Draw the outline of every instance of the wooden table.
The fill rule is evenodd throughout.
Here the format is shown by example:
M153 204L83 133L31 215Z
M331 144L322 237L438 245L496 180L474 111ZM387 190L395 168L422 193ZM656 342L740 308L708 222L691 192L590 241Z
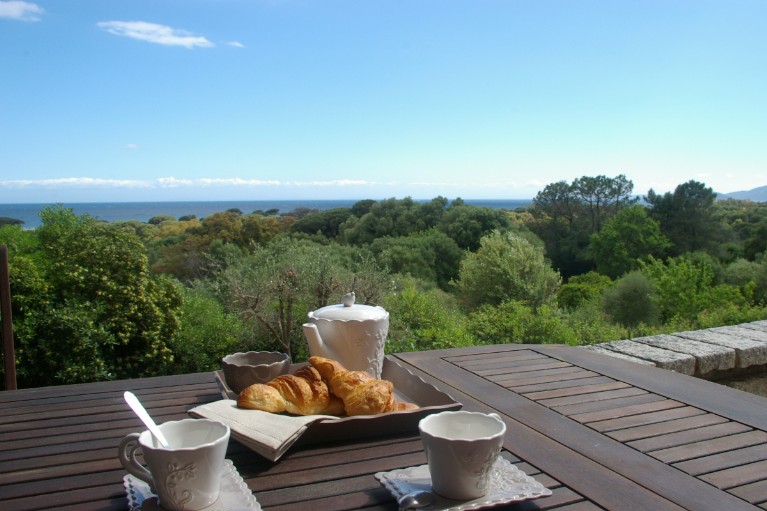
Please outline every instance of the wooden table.
M576 348L550 345L500 345L396 355L395 359L463 404L464 409L499 413L508 424L503 455L554 492L549 497L505 507L513 510L552 509L572 511L598 510L767 510L767 399L664 370L626 362ZM213 372L196 374L0 392L0 510L35 509L125 509L127 505L122 483L124 472L116 457L117 444L125 434L144 429L123 402L122 391L133 390L159 422L187 417L187 409L221 398ZM393 437L381 435L365 440L294 448L277 463L268 462L236 442L231 442L228 454L264 509L294 510L397 509L392 498L373 476L377 472L426 463L417 432Z

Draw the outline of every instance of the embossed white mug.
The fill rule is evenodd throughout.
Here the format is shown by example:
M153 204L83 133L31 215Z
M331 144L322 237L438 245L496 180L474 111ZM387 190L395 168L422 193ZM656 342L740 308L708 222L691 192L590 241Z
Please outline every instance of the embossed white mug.
M506 428L505 424L498 415L464 411L449 411L427 416L419 422L420 435L427 456L433 491L449 499L462 500L474 500L487 494L490 472L501 451Z
M118 456L124 468L131 474L149 484L153 492L157 494L161 508L174 511L181 510L198 511L214 504L218 500L224 460L230 435L230 428L221 422L205 419L185 419L177 421L169 421L159 426L169 443L169 449L159 445L148 430L138 433L132 433L123 438L118 449ZM139 462L137 456L139 449L143 454L146 467Z

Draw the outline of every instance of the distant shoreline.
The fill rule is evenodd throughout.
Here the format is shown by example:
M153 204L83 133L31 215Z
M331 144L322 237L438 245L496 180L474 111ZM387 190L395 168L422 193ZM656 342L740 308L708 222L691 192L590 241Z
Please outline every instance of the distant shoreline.
M146 222L153 217L161 215L169 215L175 218L190 215L200 218L235 208L247 214L260 210L265 211L276 209L282 214L301 208L323 210L337 208L350 208L362 198L351 200L265 200L243 201L175 201L62 203L63 207L70 208L78 215L86 214L107 222L133 221ZM58 204L53 203L0 204L0 217L16 218L23 221L22 229L34 229L41 224L39 213L43 208ZM465 203L473 206L512 210L532 204L532 199L463 199ZM417 202L428 202L433 199L413 199Z

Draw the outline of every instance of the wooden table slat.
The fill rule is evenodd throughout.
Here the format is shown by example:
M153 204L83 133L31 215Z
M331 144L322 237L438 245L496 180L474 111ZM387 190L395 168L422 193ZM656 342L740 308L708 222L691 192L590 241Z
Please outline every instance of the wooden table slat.
M693 407L686 406L667 409L659 411L621 417L593 422L587 424L591 428L604 433L612 431L670 421L671 420L705 414L705 411Z
M652 451L706 440L709 440L752 430L749 426L733 422L727 422L727 423L678 432L655 436L650 438L629 442L627 444L642 452Z
M757 482L748 484L730 489L731 493L753 504L767 504L767 481L762 480Z
M745 485L763 480L762 475L767 468L767 460L738 466L702 475L701 478L719 488L726 489Z
M763 443L757 445L702 457L693 460L677 463L673 466L693 475L698 475L734 467L745 464L754 462L767 460L767 443Z
M666 463L673 463L722 452L763 443L767 442L767 433L757 430L753 430L744 433L736 434L713 439L686 444L682 446L666 448L655 451L649 451L646 453Z
M605 433L609 436L621 442L626 442L679 432L729 422L727 419L714 414L707 413L678 419L670 420L660 423L638 426Z
M540 401L546 399L565 397L569 396L594 393L612 390L623 389L632 387L626 383L615 381L597 384L585 385L582 384L578 386L549 390L533 392L527 392L516 389L516 392L523 395L529 399L536 401Z

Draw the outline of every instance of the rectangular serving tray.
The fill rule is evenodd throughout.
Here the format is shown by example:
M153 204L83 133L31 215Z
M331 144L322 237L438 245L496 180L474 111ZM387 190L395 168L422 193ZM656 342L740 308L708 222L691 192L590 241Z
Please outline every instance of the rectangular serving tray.
M392 412L375 415L344 417L333 419L324 419L311 423L295 445L304 445L366 438L376 436L401 434L418 432L418 424L421 419L431 414L444 411L461 409L462 405L447 394L410 372L388 355L384 360L381 378L393 382L396 400L417 404L419 409ZM227 387L221 373L216 372L223 397L236 400L236 394ZM292 367L292 371L305 364L297 364Z

